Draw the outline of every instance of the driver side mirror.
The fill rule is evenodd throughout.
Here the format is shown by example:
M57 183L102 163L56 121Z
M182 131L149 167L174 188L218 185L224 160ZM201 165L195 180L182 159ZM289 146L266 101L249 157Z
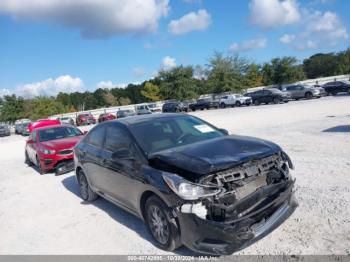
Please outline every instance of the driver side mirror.
M221 128L220 127L219 131L226 135L230 135L229 134L228 130Z
M127 148L120 148L112 154L111 158L114 160L133 160L135 159L134 156L131 151Z
M27 141L28 144L33 144L34 142L32 138L28 138Z
M85 130L84 132L83 130L83 135L85 135L89 132Z

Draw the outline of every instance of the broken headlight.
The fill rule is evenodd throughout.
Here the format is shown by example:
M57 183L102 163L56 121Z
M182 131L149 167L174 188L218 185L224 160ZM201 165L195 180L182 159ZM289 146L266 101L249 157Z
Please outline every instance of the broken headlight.
M219 194L221 191L221 189L217 187L197 184L190 182L179 176L175 174L169 173L165 173L164 171L163 176L163 178L166 183L172 191L180 197L185 200L197 200L204 197L207 197Z

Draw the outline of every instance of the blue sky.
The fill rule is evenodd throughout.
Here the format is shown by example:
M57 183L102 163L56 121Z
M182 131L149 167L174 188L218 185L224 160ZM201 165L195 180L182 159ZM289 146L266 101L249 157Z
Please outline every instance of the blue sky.
M90 90L146 80L155 75L159 69L182 64L203 65L214 51L239 54L257 62L265 62L274 57L287 55L295 56L301 59L317 52L336 52L350 47L350 18L349 20L350 0L234 0L169 0L78 0L67 2L56 0L23 1L19 0L0 0L0 95L14 93L27 97L38 95L54 95L60 91L68 92Z

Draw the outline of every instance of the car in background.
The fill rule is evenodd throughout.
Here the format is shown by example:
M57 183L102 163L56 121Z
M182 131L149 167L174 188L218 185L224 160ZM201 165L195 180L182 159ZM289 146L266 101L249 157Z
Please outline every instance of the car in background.
M245 96L250 96L254 105L259 105L263 103L267 104L271 103L278 104L282 102L286 103L290 101L291 99L291 95L287 92L283 92L275 88L271 88L267 89L264 89L252 92L245 94Z
M151 103L147 104L147 105L149 109L152 113L161 113L162 111L162 105L159 103Z
M120 109L122 110L118 110L116 114L117 118L117 119L122 118L133 116L135 116L135 114L136 114L134 110L128 109Z
M31 123L28 126L28 130L30 134L33 130L34 130L38 128L50 126L57 125L61 125L61 122L59 120L55 119L40 119L35 122Z
M76 118L76 125L78 126L85 125L96 124L96 120L94 116L90 113L81 113L83 114L79 114Z
M67 124L74 125L75 123L74 124L74 119L70 117L61 117L56 119L58 120L62 123L60 124Z
M188 112L188 108L189 109L187 104L179 101L170 101L165 103L164 103L162 108L162 112L164 113L179 112Z
M192 111L208 109L217 108L219 108L219 101L214 99L210 97L208 98L202 98L197 100L196 103L194 103L189 106Z
M324 89L324 88L319 85L310 85L312 86L308 86L316 90L318 90L321 97L324 96L328 95L327 94Z
M252 99L249 97L244 96L240 94L228 94L230 95L225 95L221 97L219 101L221 109L229 106L232 107L236 106L237 107L244 105L248 106L252 104Z
M292 85L286 86L282 88L282 92L286 92L290 94L292 100L293 99L298 100L303 98L306 99L319 98L321 97L321 93L320 89L317 89L313 88L310 86L299 84L295 84L297 85Z
M101 122L113 120L117 118L116 115L115 115L111 113L103 113L99 115L98 119L98 123L102 123Z
M343 80L345 81L335 81L329 82L323 85L323 87L327 95L336 95L339 93L341 93L346 92L350 94L350 81Z
M68 172L74 169L73 156L73 148L80 140L84 134L74 126L63 124L65 125L58 125L38 128L32 131L26 143L25 150L25 162L29 165L35 165L38 169L39 173L43 175L47 172L54 170L57 175Z
M6 124L0 124L0 136L10 136L11 134L10 126Z
M154 114L106 122L94 127L74 148L75 172L81 198L85 201L94 201L100 196L132 213L144 221L156 245L163 250L172 251L183 245L199 253L218 255L228 255L252 244L267 235L279 226L294 212L298 205L293 190L295 182L290 173L294 166L287 154L275 143L252 137L229 135L227 131L216 127L196 117L183 114Z
M22 134L22 133L24 129L24 125L26 125L32 122L31 121L30 119L20 119L21 120L17 120L15 123L15 134Z
M135 107L135 111L136 115L139 115L152 114L151 110L149 109L148 105L144 104L142 105L136 105Z
M30 133L29 128L30 122L22 124L23 125L22 130L22 136L28 136Z

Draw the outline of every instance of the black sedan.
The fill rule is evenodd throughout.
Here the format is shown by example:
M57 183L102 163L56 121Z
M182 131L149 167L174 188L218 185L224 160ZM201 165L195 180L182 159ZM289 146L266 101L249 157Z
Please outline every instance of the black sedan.
M329 82L322 86L327 94L328 95L338 95L336 94L345 92L350 93L350 81L331 81L333 82Z
M162 112L164 113L187 112L188 112L188 105L182 102L176 101L172 101L170 102L166 102L162 107Z
M189 107L192 111L195 111L199 109L201 110L215 108L219 108L219 101L217 101L211 98L204 98L202 99L198 99L196 103L190 104Z
M144 220L157 246L170 252L183 244L194 251L207 254L229 254L246 247L270 233L288 218L298 206L293 194L294 181L288 171L294 167L287 154L276 144L256 138L228 135L227 131L216 127L198 118L182 114L153 114L105 122L93 128L75 148L75 169L82 199L86 201L92 201L101 196Z
M252 98L253 104L258 105L263 103L267 104L271 103L278 104L282 102L286 103L290 101L291 99L291 95L287 92L281 92L280 90L273 88L269 89L265 89L245 94L245 96L248 96Z

